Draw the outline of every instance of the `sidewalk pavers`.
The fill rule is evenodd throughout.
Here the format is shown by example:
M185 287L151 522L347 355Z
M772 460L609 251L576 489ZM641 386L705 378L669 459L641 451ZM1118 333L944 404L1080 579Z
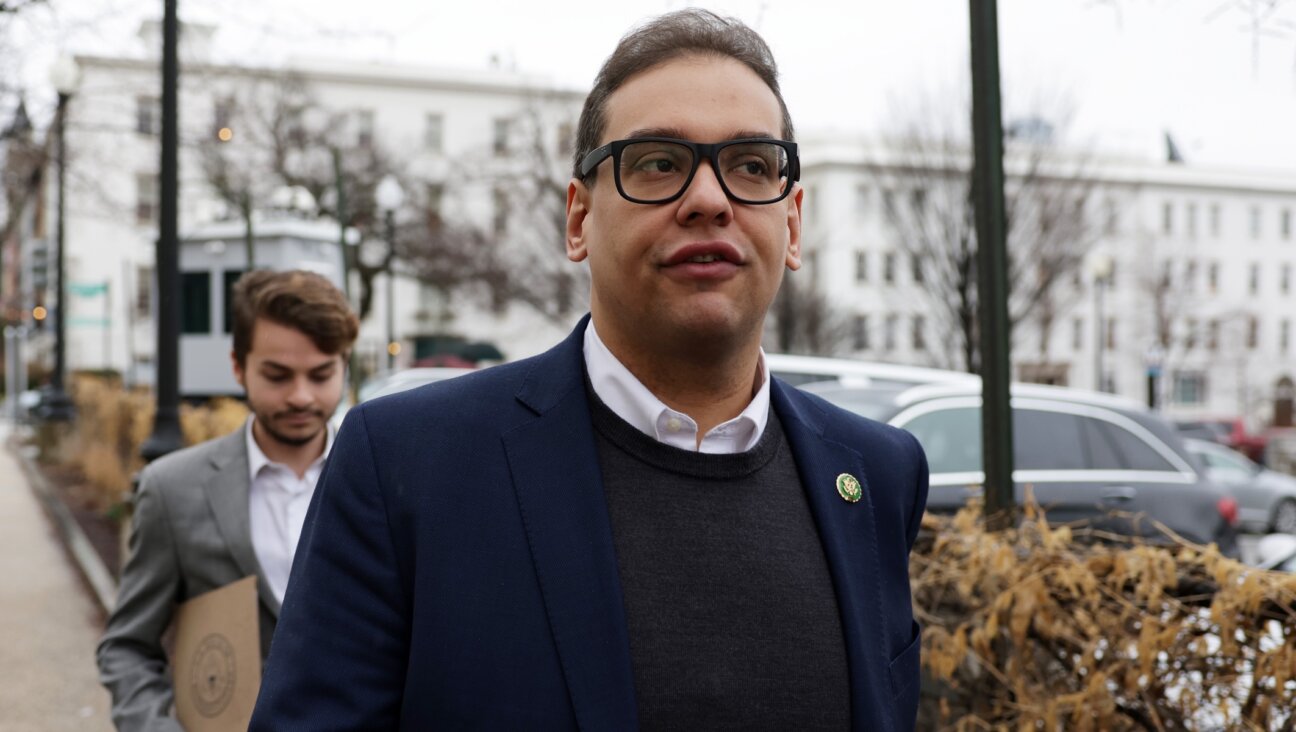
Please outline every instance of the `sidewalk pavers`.
M11 453L0 448L0 732L111 731L108 693L99 685L93 652L102 628L102 616L87 587L71 563L57 533L37 501ZM8 424L0 426L0 443L8 436Z

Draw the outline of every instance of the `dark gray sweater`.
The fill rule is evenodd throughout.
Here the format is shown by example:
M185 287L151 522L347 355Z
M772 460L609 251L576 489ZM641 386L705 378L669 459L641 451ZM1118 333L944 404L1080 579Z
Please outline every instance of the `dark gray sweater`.
M850 721L848 670L839 614L829 570L787 441L773 410L759 444L745 453L722 455L696 453L661 444L618 417L589 390L590 401L624 595L639 716L644 730L770 730L847 729Z

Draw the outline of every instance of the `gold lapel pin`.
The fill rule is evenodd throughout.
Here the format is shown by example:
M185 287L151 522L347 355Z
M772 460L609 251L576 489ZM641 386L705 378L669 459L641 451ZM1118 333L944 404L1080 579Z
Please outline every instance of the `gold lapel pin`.
M836 484L837 490L843 499L851 503L858 502L862 496L862 488L859 480L852 475L844 473L836 477Z

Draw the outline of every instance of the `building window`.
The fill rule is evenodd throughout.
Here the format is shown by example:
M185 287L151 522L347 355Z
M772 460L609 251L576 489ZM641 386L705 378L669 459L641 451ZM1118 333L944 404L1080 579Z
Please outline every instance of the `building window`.
M1254 295L1258 294L1260 277L1260 265L1256 263L1252 263L1249 270L1248 287L1249 294Z
M1282 294L1289 294L1290 288L1291 264L1285 264L1281 266L1280 275L1280 290Z
M884 269L883 276L885 284L895 284L896 254L893 252L887 252L884 256Z
M868 185L864 184L858 184L855 189L855 211L858 218L865 218L869 210L870 196L870 189Z
M181 273L181 334L210 334L212 330L211 317L211 273L207 271Z
M503 236L507 228L508 214L508 200L506 192L501 188L494 188L493 193L493 231L496 236Z
M286 141L289 145L301 147L305 145L307 136L304 119L305 115L304 107L290 107L284 111L283 128Z
M868 278L868 253L863 250L857 250L855 254L855 278L856 282L861 283L867 282Z
M356 138L356 145L361 148L367 148L372 147L374 140L374 112L371 110L357 110L354 114L354 119Z
M508 118L498 118L494 120L493 127L492 147L493 151L496 156L504 156L508 154L509 150L509 142L511 122Z
M1192 292L1195 286L1195 282L1197 274L1197 265L1195 261L1190 260L1185 263L1185 265L1183 289L1188 292Z
M1285 318L1280 321L1279 332L1279 348L1281 353L1285 354L1288 352L1290 343L1290 320Z
M1213 294L1217 292L1219 279L1219 265L1217 262L1213 262L1209 265L1208 272L1208 289Z
M1082 318L1077 317L1072 320L1072 350L1078 352L1083 349L1084 335L1084 322Z
M896 214L894 200L894 192L889 189L883 189L881 192L882 212L884 219L890 221L894 221Z
M1162 228L1163 234L1170 236L1173 232L1173 216L1174 218L1173 204L1167 201L1163 203L1163 215Z
M135 215L136 223L140 225L151 225L156 221L159 198L157 176L152 173L137 173L136 178Z
M1252 206L1250 210L1250 235L1253 240L1257 240L1261 238L1262 228L1262 214L1260 206Z
M1195 318L1187 318L1184 341L1185 349L1190 350L1196 347L1197 329L1198 325Z
M1221 208L1219 204L1212 204L1210 208L1210 233L1212 237L1219 238L1221 231Z
M916 188L911 191L911 209L916 218L923 218L926 214L927 191L922 188Z
M232 128L235 105L235 100L230 96L216 100L213 108L212 129L212 135L222 142L229 142L232 138Z
M1117 202L1113 199L1107 199L1105 202L1105 212L1104 233L1108 236L1112 236L1118 233L1120 224L1119 217L1119 208Z
M1105 336L1106 350L1113 351L1117 348L1117 339L1116 334L1117 326L1117 322L1115 318L1107 318L1105 326Z
M135 129L139 135L157 135L160 130L160 103L158 97L146 96L137 96L136 101Z
M231 335L233 326L233 287L244 273L244 270L225 270L222 275L223 311L223 333Z
M134 287L135 291L134 304L136 316L140 318L151 318L151 302L154 289L154 269L150 266L136 266Z
M423 146L425 150L438 153L443 151L444 141L444 116L440 113L426 113L424 119Z
M1259 345L1259 319L1255 315L1248 318L1247 327L1247 349L1256 349Z
M1162 274L1160 280L1161 288L1171 288L1173 281L1173 263L1169 260L1164 260L1162 266Z
M1194 202L1186 205L1186 231L1188 239L1195 239L1197 234L1197 206Z
M922 352L926 350L925 330L925 318L919 314L912 317L912 330L911 337L913 350Z
M852 343L854 350L860 351L870 349L869 336L869 324L867 315L856 315L853 320L852 325Z
M921 284L924 282L923 258L920 255L914 254L911 260L912 278L914 283Z
M438 222L442 219L442 204L444 196L444 185L438 182L426 183L425 190L426 201L425 206L428 215L432 217Z
M887 315L884 324L884 351L891 352L896 349L896 341L898 321L898 316L894 315Z
M1206 400L1206 391L1207 383L1205 373L1198 371L1174 371L1172 381L1172 398L1175 403L1189 405L1204 404Z
M1280 234L1282 239L1286 241L1291 239L1292 231L1292 213L1291 209L1283 209L1280 215Z
M1211 351L1217 351L1219 346L1220 323L1216 320L1212 320L1208 323L1207 340L1207 348Z
M557 148L560 155L565 156L573 154L575 143L575 129L573 123L569 122L562 122L557 129Z

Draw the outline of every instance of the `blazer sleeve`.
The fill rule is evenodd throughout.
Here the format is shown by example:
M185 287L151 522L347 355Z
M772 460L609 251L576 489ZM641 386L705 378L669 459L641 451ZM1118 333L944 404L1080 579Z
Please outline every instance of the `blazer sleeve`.
M409 601L402 581L401 560L393 540L379 468L361 407L350 412L337 436L326 467L313 496L296 554L250 731L398 729L408 655Z
M101 681L112 696L111 716L120 732L151 731L183 732L181 726L170 714L173 703L173 691L166 653L161 640L172 619L176 603L181 591L181 578L170 518L154 471L144 470L136 501L129 543L129 556L121 576L116 606L110 615L96 654Z
M906 533L909 552L912 550L920 529L927 503L929 491L929 468L924 450L916 437L906 431L914 454L916 473L916 479L914 497L914 502L909 519Z

